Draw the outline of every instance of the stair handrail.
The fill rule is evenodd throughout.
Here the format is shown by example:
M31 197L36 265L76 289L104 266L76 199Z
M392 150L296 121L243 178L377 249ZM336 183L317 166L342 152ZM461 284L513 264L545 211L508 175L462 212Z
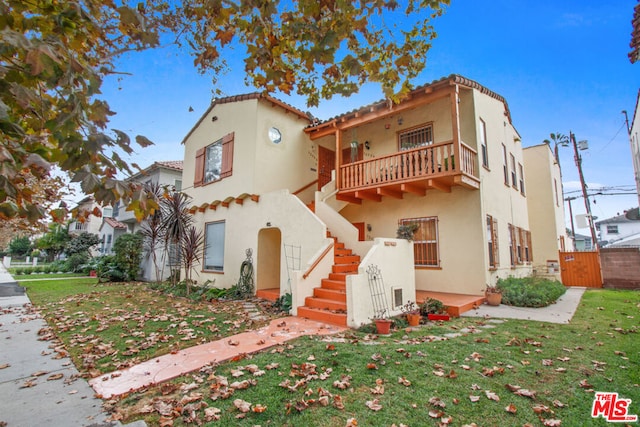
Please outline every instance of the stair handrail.
M303 275L303 279L306 279L323 259L331 250L334 246L335 242L331 242L325 249L322 253L313 263L306 271Z
M318 182L318 179L315 179L315 180L309 183L292 193L293 195L297 195L310 187Z

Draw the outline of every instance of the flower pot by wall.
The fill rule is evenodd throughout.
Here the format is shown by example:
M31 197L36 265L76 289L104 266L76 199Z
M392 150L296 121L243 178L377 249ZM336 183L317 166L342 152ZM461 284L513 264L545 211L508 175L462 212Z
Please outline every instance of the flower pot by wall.
M485 297L488 305L495 306L496 306L500 305L501 301L502 295L501 293L486 293Z
M420 323L421 315L416 313L416 314L409 313L406 315L409 326L418 326Z
M378 334L382 334L385 335L390 333L390 329L392 322L391 320L387 319L376 319L375 321Z

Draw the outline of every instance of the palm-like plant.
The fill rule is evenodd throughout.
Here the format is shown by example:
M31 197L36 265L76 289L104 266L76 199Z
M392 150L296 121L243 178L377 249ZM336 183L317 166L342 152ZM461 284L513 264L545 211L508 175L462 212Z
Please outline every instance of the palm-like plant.
M157 257L157 251L161 246L161 244L164 240L164 230L162 226L162 209L157 209L142 222L141 227L141 231L144 241L145 258L151 258L153 263L155 274L155 280L161 282L163 278L163 269L159 268ZM157 200L164 200L164 195L167 193L165 188L156 183L145 184L145 189L149 194L153 194ZM162 253L162 260L166 255L166 245L165 249Z
M186 235L187 231L192 225L193 220L189 211L190 197L183 193L179 192L173 192L164 196L161 203L162 217L161 222L161 226L164 231L164 242L169 251L169 264L172 269L176 266L181 266L180 257L181 255L180 246L182 238ZM172 281L175 286L177 280L177 275L172 270Z
M180 241L180 246L181 264L185 271L185 279L187 290L187 295L190 295L190 287L193 282L192 277L194 263L199 262L201 258L202 249L204 245L204 235L202 230L197 230L195 226L190 226L183 235Z
M568 146L570 142L568 137L561 133L550 133L550 139L545 139L543 142L550 145L553 141L554 147L554 155L557 163L559 164L559 160L558 145L564 146L564 147Z

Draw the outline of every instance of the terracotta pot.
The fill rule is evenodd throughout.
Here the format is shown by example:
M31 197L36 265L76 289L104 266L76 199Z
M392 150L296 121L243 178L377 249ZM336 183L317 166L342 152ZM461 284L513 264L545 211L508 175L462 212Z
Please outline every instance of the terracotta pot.
M495 306L496 306L500 305L501 301L502 295L501 293L486 293L485 297L488 305Z
M387 319L376 319L375 321L378 335L379 334L381 334L385 335L390 333L390 329L392 322L391 320Z
M407 315L406 314L407 320L410 326L417 326L420 324L421 316L420 314L414 313L409 313Z
M447 321L450 320L450 316L447 314L439 314L429 313L428 315L428 319L431 320L443 320Z
M97 277L97 272L95 270L91 270L89 276L92 277Z

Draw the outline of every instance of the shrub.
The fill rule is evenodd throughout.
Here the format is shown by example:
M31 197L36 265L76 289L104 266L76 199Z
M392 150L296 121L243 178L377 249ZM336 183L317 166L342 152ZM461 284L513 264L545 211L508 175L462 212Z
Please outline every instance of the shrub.
M57 260L50 263L49 266L50 267L52 272L65 272L69 271L67 268L66 262L62 260Z
M72 272L77 273L82 271L82 266L88 262L89 258L89 253L74 253L73 255L69 256L65 262L66 270Z
M30 268L25 268L23 274L28 275L32 274L33 270Z
M520 278L510 277L506 279L498 279L497 287L502 290L502 303L509 305L521 307L544 307L556 302L559 297L563 295L566 291L565 287L558 281L535 277L528 277Z
M429 314L438 314L446 312L446 306L439 300L432 298L427 298L420 306L420 314L425 317Z
M274 304L274 308L278 309L280 311L287 313L289 313L292 307L292 295L291 293L287 293L283 295L282 295L278 298Z
M115 257L119 270L124 271L128 280L135 280L138 276L140 272L140 265L142 257L143 241L141 234L123 234L116 239L114 246Z
M43 267L43 270L45 274L49 274L53 272L53 267L51 265L47 265Z
M126 280L127 276L125 272L120 268L116 260L115 256L111 255L96 258L95 269L100 282L121 282Z
M14 270L14 274L16 275L20 275L24 274L24 268L15 268Z

